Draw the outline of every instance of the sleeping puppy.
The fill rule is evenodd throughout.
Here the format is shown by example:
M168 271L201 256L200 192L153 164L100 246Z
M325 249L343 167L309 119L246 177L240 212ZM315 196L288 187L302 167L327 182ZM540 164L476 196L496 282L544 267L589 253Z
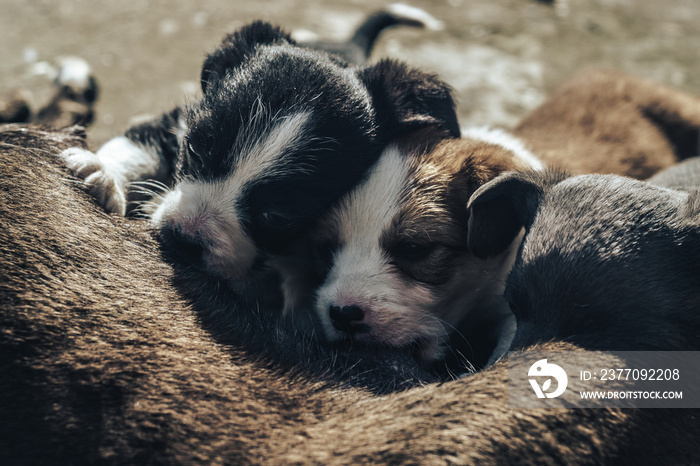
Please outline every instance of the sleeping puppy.
M523 226L526 230L515 264L507 279L505 293L517 320L517 329L512 348L520 348L538 341L565 340L589 349L620 350L700 350L700 293L697 285L700 278L700 198L697 191L681 191L613 175L587 175L568 177L560 173L508 173L478 189L469 202L469 247L479 258L497 257L508 248ZM700 186L698 176L682 176L677 173L657 177L656 182L683 179L680 184ZM700 160L694 160L690 165L671 169L700 171Z
M383 157L366 183L348 196L318 230L318 241L327 251L330 273L321 279L314 306L330 342L346 338L394 346L417 345L422 360L431 362L443 356L445 339L452 333L451 349L461 344L473 356L484 349L488 352L477 356L489 358L488 351L494 348L493 357L506 350L514 329L504 302L499 296L520 237L511 236L512 243L494 256L478 257L466 247L467 223L466 201L475 189L501 172L543 167L528 149L532 148L549 164L585 172L603 171L641 177L695 153L700 126L700 104L697 98L643 79L611 71L594 71L581 74L562 86L551 98L529 116L510 134L476 128L465 132L463 140L446 142L431 154Z
M388 59L370 66L352 67L337 56L297 46L285 32L267 23L257 21L226 37L219 48L207 57L202 72L203 99L186 108L178 108L155 121L132 127L125 135L109 141L95 154L77 148L62 153L69 167L92 187L92 192L108 210L124 215L126 211L126 190L131 182L149 179L162 183L163 190L146 211L153 227L159 230L164 245L189 263L231 283L245 283L253 269L262 268L267 257L284 251L334 202L358 182L388 144L403 133L435 125L447 138L460 135L449 87L434 77Z
M506 251L486 261L477 259L467 248L467 199L479 186L504 171L542 168L538 161L514 139L499 130L471 129L460 140L441 140L426 132L415 135L413 140L388 147L363 182L340 201L312 232L322 270L329 270L316 292L314 307L329 342L350 338L359 342L400 347L414 346L420 360L428 364L442 357L448 335L468 318L477 318L468 311L475 310L499 329L507 322L508 312L501 300L502 280L512 262L511 251ZM417 140L429 147L418 148Z

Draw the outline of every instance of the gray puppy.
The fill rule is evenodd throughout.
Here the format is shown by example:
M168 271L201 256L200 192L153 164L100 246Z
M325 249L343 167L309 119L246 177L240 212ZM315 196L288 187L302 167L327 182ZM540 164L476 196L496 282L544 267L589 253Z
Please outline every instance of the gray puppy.
M507 279L505 295L517 319L518 327L511 348L519 348L537 341L565 340L589 349L622 350L700 350L700 203L697 191L686 189L697 184L700 162L694 160L660 174L652 180L657 185L612 175L590 175L570 177L555 172L506 174L483 186L470 199L469 247L480 257L489 257L507 248L522 228L526 230L515 264ZM677 191L657 184L687 188Z

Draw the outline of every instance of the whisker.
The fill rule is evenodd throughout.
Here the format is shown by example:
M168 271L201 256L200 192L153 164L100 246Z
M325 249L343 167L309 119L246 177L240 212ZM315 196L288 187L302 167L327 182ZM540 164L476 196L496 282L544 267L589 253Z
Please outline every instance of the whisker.
M454 335L460 338L467 346L470 352L474 353L474 349L468 339L458 329L458 328L446 321L432 314L427 314L423 317L438 323L443 330L445 338L441 338L441 343L449 335ZM466 370L470 372L475 372L476 369L470 360L462 352L455 349L453 345L449 345L448 349L461 363ZM452 370L448 370L448 374L455 379L463 374L455 374Z
M150 180L133 181L128 184L130 186L136 186L156 189L164 192L170 190L169 186L162 182L157 180L149 179Z

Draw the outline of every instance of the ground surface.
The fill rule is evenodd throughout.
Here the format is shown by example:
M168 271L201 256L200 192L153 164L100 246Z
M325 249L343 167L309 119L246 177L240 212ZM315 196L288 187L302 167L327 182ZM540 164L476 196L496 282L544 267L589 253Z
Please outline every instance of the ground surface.
M700 95L700 0L561 0L555 6L533 0L410 0L409 4L424 8L447 25L442 32L397 29L386 32L380 41L373 57L393 56L437 73L456 89L462 125L511 126L564 78L577 70L599 67L624 69ZM163 0L0 0L0 29L3 39L0 48L0 93L23 85L32 88L37 104L49 93L45 64L60 55L78 55L92 63L102 91L97 108L97 122L89 131L94 146L123 131L133 116L162 112L197 92L200 66L206 52L214 48L224 34L251 20L263 17L292 30L309 30L324 39L343 39L365 15L383 4L369 0L319 1Z

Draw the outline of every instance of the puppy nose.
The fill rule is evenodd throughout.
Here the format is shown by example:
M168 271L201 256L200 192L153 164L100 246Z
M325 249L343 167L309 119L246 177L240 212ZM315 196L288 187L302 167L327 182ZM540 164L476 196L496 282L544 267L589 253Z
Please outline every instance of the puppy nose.
M368 329L367 325L360 323L364 317L364 311L358 305L342 306L343 307L331 305L329 309L329 314L332 320L332 324L337 330L351 334L355 333L359 333Z
M177 227L166 227L161 230L160 237L162 243L166 249L180 259L195 266L201 266L203 256L204 248L198 239L185 234Z

